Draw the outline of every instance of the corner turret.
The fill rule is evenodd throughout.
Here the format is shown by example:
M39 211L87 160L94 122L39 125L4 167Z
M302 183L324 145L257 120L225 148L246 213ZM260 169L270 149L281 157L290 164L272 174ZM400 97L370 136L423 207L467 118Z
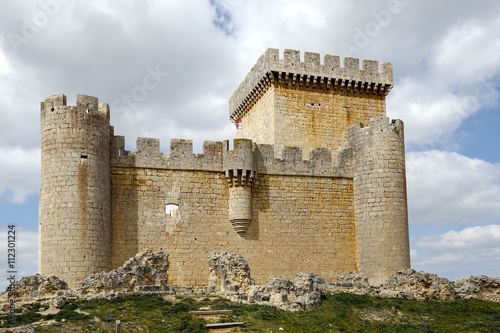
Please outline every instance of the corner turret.
M400 270L410 268L407 202L405 164L404 129L402 120L395 120L391 122L385 117L371 119L367 127L353 126L349 133L349 145L353 148L354 204L357 235L359 271L366 274L373 285L383 283L388 276Z
M77 287L87 275L111 269L111 191L110 148L112 133L109 118L109 106L104 103L99 104L97 98L84 95L77 95L76 106L66 106L66 96L61 94L46 97L41 104L41 160L42 172L39 207L39 270L41 274L58 276L67 282L70 287Z

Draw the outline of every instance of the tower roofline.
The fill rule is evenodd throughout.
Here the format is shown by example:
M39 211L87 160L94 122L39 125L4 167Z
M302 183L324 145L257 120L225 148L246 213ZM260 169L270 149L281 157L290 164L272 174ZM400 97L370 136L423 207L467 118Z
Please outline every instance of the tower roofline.
M359 69L359 59L344 57L344 67L340 67L340 56L324 55L324 63L320 64L320 55L316 53L304 52L304 62L300 62L300 51L287 49L284 50L284 59L280 59L279 50L269 48L259 59L233 94L229 100L229 117L233 122L245 114L250 108L271 85L275 80L294 86L309 86L328 89L344 89L356 92L372 92L387 95L393 85L393 72L392 63L382 62L380 71L378 67L378 61L368 60L363 60L363 68Z

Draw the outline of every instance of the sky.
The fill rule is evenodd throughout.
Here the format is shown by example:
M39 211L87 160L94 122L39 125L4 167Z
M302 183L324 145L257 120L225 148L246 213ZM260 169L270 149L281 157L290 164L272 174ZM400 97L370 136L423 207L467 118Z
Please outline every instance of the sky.
M111 106L111 121L117 135L126 135L126 149L135 150L135 137L160 138L162 151L168 151L170 138L193 139L195 152L201 152L203 140L222 140L235 138L235 129L228 119L228 99L266 48L293 49L310 52L390 62L394 65L394 87L387 97L387 116L404 120L405 126L408 202L412 268L455 280L477 275L500 276L500 135L498 129L500 122L500 2L493 0L474 1L456 0L357 0L353 1L323 0L300 1L292 0L167 0L120 1L92 0L5 0L0 3L0 248L4 254L0 260L0 289L7 287L7 226L15 225L18 277L37 273L38 235L38 192L40 185L40 103L47 95L66 94L69 105L75 105L76 94L94 95Z

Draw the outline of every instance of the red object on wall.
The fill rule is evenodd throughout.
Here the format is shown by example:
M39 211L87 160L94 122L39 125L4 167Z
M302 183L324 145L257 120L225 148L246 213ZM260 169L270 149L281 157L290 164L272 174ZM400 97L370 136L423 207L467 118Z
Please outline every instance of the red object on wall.
M235 122L236 128L237 129L241 129L242 127L242 119L241 117Z

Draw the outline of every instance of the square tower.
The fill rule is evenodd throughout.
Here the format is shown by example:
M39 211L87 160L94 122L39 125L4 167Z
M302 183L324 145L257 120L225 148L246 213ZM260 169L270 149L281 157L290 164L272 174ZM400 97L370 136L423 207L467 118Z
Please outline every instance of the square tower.
M359 59L344 58L344 67L340 67L340 60L338 56L325 55L322 65L319 54L306 52L302 63L299 50L284 50L284 59L279 59L279 49L268 49L259 59L229 100L230 116L231 121L238 124L237 137L250 139L257 143L274 145L276 156L280 156L284 146L297 146L302 148L304 158L309 159L309 148L328 148L334 151L343 148L347 141L349 128L356 124L368 124L370 119L385 116L386 112L385 97L393 86L393 77L392 64L383 62L380 71L377 61L363 60L363 69L359 69Z

